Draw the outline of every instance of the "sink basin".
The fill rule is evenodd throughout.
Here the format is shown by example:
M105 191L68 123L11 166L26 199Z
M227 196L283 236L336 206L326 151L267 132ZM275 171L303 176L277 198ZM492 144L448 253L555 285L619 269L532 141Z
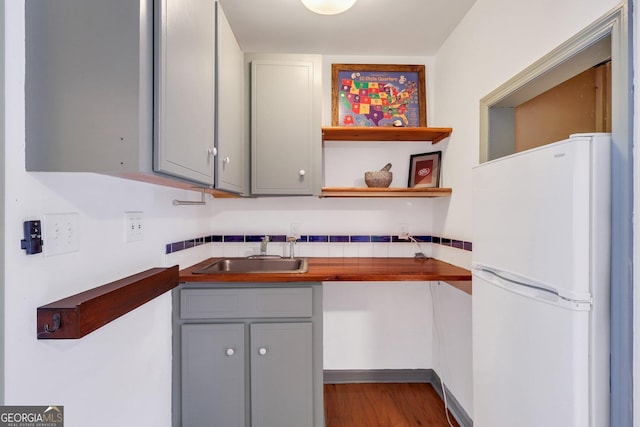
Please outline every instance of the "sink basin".
M307 258L291 258L269 257L252 257L248 258L222 258L193 272L195 274L219 274L238 273L242 274L255 273L306 273L308 270L308 262Z

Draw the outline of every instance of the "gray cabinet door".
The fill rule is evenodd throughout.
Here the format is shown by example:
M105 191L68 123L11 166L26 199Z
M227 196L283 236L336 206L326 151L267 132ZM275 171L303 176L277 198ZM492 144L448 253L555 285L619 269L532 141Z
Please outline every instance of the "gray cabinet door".
M248 145L246 129L248 124L245 119L244 62L244 55L220 6L218 3L217 28L218 67L217 80L217 122L216 126L217 136L216 140L217 144L216 177L215 184L217 189L241 193L248 193L247 189L249 173Z
M155 40L156 66L156 104L155 109L154 170L212 186L214 182L215 76L215 2L211 0L156 0L158 27Z
M182 326L182 368L182 378L181 382L182 392L182 427L245 427L245 377L244 324L187 324Z
M319 169L321 150L320 75L319 61L291 58L255 59L251 61L251 193L258 195L311 195L320 193Z
M31 171L94 172L113 174L130 174L151 171L151 154L153 98L152 88L153 66L152 47L153 25L152 0L66 0L46 1L33 0L24 2L25 14L25 82L26 170Z
M251 371L251 427L313 427L313 389L312 322L302 323L255 323L250 325Z

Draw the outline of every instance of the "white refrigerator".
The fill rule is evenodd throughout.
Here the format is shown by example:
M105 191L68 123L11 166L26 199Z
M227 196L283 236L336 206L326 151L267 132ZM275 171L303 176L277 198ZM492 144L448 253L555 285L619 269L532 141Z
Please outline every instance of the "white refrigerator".
M473 292L472 299L474 427L605 427L609 425L609 383L610 195L610 176L611 140L609 134L574 134L568 139L484 163L473 169L473 253L472 258Z

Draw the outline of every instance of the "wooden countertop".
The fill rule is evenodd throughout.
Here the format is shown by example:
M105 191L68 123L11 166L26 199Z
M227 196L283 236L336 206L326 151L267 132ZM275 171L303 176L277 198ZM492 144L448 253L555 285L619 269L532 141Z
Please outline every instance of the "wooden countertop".
M318 282L341 281L444 281L462 290L467 293L471 294L471 274L469 270L431 258L424 259L406 258L360 258L308 257L308 273L290 273L240 274L236 273L194 274L194 271L214 261L217 258L211 258L179 271L179 282L250 282L263 283L286 282Z

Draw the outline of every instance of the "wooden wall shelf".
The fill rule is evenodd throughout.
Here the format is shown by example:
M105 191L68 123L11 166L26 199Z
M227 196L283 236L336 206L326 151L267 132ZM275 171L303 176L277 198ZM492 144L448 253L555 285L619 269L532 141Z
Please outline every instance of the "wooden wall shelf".
M450 196L452 192L452 188L378 188L338 187L322 187L321 197L443 197Z
M88 334L175 287L179 285L179 266L165 268L154 268L134 275L60 300L37 308L37 339L78 339Z
M450 136L452 132L452 128L412 127L347 127L322 127L322 136L323 142L326 141L430 141L434 144Z

